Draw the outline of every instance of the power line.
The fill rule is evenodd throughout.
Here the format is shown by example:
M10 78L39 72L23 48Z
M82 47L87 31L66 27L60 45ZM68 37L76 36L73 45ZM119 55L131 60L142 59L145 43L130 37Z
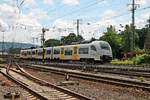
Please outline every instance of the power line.
M102 21L104 21L112 19L116 19L116 18L124 16L130 14L130 12L123 12L125 13L121 13L118 15L106 18ZM145 7L140 9L137 9L137 12L145 10L150 8L150 6ZM96 16L95 17L83 18L81 19L89 19L98 18L100 17Z
M69 15L69 16L75 13L76 12L77 12L90 7L94 5L97 5L98 4L97 1L95 2L93 2L89 4L84 7L81 7L78 9L68 13L62 16L57 18L57 19L60 18L64 18L64 17ZM106 0L104 0L99 1L102 2Z
M138 10L145 10L150 8L150 6L145 7Z

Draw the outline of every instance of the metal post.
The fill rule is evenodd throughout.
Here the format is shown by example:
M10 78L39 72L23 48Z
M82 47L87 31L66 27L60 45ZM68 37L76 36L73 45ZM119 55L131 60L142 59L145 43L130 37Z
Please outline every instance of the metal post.
M45 41L45 32L50 30L48 29L42 28L42 32L41 41L43 50L42 57L42 61L43 65L45 62L44 57L45 59L44 55L45 57L45 48L44 50L45 45L44 47Z
M43 39L41 39L42 43L41 41L43 50L42 57L42 62L44 65L45 62L44 57L45 51L44 53L44 49L45 37L44 39L45 31L45 30L46 29L42 28L42 34L41 38Z
M147 19L148 24L146 26L148 29L148 33L147 33L144 45L144 47L146 51L150 51L150 16L148 20Z
M72 23L76 25L76 31L78 33L76 33L78 37L80 33L80 24L82 24L81 21L83 20L80 19L78 19L74 22Z
M3 30L3 34L2 43L2 58L4 54L4 32Z
M132 0L132 42L131 40L132 44L131 47L132 45L131 50L134 50L135 44L135 0Z
M79 36L79 21L81 20L77 19L77 36Z
M137 7L141 6L139 4L135 4L135 0L132 0L132 3L130 4L128 4L128 6L131 5L132 9L131 7L132 17L132 22L131 27L132 31L131 38L131 44L129 45L131 45L130 49L132 50L130 51L134 50L135 46L135 11L137 8Z

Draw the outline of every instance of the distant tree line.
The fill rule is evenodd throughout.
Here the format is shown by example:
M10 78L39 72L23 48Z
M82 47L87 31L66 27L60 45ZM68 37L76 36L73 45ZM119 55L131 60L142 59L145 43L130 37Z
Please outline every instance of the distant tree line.
M74 33L70 33L69 35L61 38L61 40L53 39L47 39L49 40L45 41L45 45L46 47L50 47L62 45L68 45L74 43L72 42L77 42L85 40L84 39L81 35L77 35Z

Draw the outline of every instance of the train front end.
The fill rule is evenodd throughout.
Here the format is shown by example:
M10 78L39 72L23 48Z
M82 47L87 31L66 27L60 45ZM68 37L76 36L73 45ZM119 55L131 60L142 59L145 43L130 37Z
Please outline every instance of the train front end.
M100 59L104 62L110 62L112 59L113 58L112 51L111 47L108 42L104 41L100 41L99 45L100 47L100 51L99 49L100 53Z

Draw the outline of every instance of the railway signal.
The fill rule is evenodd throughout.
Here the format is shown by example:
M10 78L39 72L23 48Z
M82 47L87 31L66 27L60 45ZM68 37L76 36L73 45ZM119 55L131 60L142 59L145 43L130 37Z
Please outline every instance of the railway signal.
M49 31L49 29L43 28L42 29L41 41L41 45L43 49L42 57L42 61L43 65L45 61L44 59L45 49L44 51L45 38L45 32L48 31Z

